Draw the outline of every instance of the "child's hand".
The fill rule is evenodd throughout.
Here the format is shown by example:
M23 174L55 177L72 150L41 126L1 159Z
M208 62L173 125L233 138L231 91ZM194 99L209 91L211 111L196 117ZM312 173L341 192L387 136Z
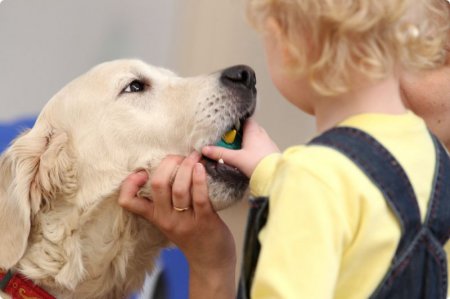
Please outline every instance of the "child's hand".
M259 162L268 155L273 153L280 152L277 146L271 139L263 128L257 124L258 123L251 118L246 121L246 122L244 127L242 149L238 150L233 150L215 146L207 146L202 149L202 154L211 159L217 160L222 159L227 164L237 168L248 177L250 177Z
M234 290L234 273L236 256L234 242L231 232L212 207L208 196L205 170L202 164L198 163L201 154L195 152L186 158L178 156L169 156L165 158L151 176L152 196L151 200L137 197L138 190L148 180L148 175L144 172L133 173L122 183L119 199L119 204L126 209L143 217L161 230L166 236L171 241L183 251L189 263L191 275L191 286L193 293L197 289L195 283L203 281L198 287L203 288L205 292L208 287L206 282L211 283L215 289L222 284L227 288L226 292Z

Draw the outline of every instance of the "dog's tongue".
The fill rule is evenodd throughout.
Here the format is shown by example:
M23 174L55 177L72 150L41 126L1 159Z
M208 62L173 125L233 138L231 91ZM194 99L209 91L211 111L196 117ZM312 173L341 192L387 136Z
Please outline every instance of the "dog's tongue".
M242 127L241 130L232 129L223 135L221 139L216 145L222 147L235 150L241 149L242 139Z

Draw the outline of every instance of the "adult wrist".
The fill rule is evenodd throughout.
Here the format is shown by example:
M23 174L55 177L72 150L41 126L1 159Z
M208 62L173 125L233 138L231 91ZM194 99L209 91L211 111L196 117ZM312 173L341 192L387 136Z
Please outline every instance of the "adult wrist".
M190 267L189 277L190 285L190 298L209 298L222 299L235 298L236 294L235 277L235 262L233 264L225 267L212 269L192 268Z

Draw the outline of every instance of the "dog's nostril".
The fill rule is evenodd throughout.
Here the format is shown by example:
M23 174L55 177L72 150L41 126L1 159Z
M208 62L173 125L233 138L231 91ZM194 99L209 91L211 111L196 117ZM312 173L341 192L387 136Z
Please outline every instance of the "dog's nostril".
M244 65L234 66L223 70L220 79L222 83L228 86L235 87L239 86L244 88L251 89L255 88L256 82L256 78L255 73L252 68Z

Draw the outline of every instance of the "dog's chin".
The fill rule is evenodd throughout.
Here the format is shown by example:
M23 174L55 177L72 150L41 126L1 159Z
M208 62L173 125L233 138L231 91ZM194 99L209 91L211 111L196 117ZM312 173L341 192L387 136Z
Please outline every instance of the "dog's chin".
M242 199L246 196L248 190L249 180L245 175L236 168L230 166L224 163L219 163L213 160L203 157L202 162L204 164L208 177L208 187L210 199L215 210L225 209L238 201Z

